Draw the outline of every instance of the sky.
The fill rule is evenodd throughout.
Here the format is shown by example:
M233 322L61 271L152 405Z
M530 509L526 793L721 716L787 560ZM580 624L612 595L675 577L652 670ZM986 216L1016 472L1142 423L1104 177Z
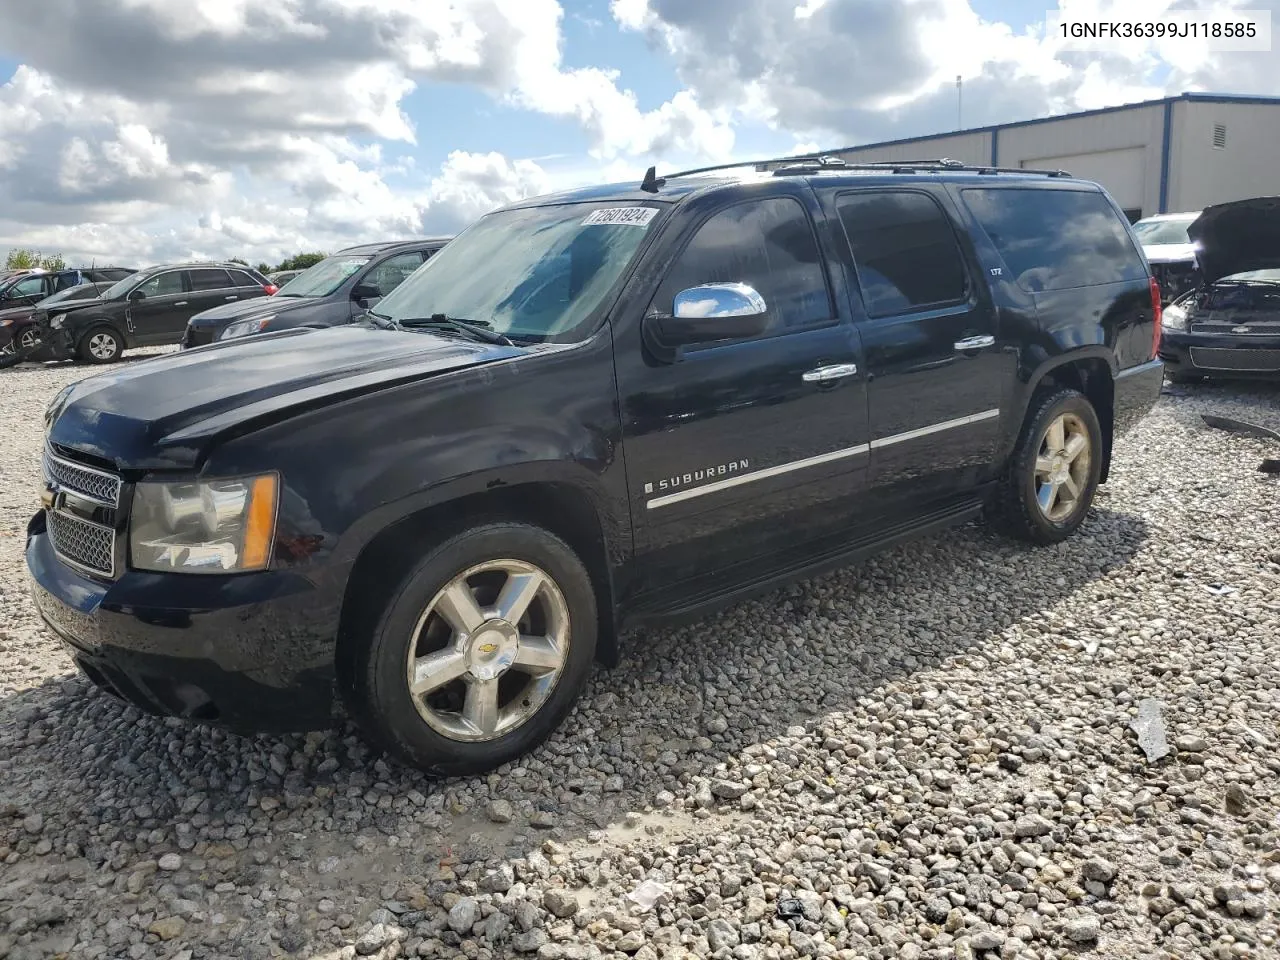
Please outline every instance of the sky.
M1169 53L1147 43L1108 53L1065 52L1044 30L1047 0L273 0L0 0L0 252L21 246L81 261L139 266L181 259L232 256L273 263L300 251L329 251L360 242L454 233L486 212L512 200L582 184L640 178L651 163L665 169L775 156L955 129L957 75L964 77L964 126L979 126L1156 98L1187 90L1280 95L1280 57L1275 53ZM1057 8L1073 16L1126 20L1173 10L1279 9L1280 0L1060 0Z

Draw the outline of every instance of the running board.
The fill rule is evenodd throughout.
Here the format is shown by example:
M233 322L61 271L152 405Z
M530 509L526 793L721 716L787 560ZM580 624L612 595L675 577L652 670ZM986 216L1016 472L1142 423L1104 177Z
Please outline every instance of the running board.
M982 516L984 501L975 498L965 500L925 515L909 523L892 526L865 537L813 554L772 574L735 585L722 592L708 591L681 599L672 607L640 606L623 617L623 626L625 630L640 625L668 625L690 621L776 588L807 579L844 567L891 548L945 530Z

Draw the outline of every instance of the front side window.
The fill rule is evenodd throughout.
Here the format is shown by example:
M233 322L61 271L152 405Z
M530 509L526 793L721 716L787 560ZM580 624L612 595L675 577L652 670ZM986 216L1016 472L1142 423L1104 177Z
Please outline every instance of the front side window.
M519 342L576 342L589 336L598 325L598 310L615 290L646 239L661 221L661 208L642 204L607 203L567 204L501 210L481 218L444 247L374 309L374 313L408 325L440 315L484 325Z
M382 296L386 296L398 287L422 265L423 259L421 254L414 252L394 256L379 264L370 270L363 282L376 287Z
M31 276L20 280L9 288L5 295L5 299L17 299L42 295L46 291L45 278L41 276Z
M1011 278L1030 293L1147 279L1147 270L1121 218L1100 192L1037 188L963 189L962 197L1004 260Z
M852 252L855 268L868 316L877 317L924 310L962 301L967 297L967 278L961 253L948 217L935 200L924 193L896 192L845 194L837 199L839 216Z
M158 275L144 282L139 288L146 298L150 298L183 293L181 271L170 271Z
M684 289L710 283L745 283L763 296L779 333L832 322L834 314L818 244L802 204L789 197L776 197L736 204L713 215L701 226L664 279L652 306L658 313L671 314L675 296Z

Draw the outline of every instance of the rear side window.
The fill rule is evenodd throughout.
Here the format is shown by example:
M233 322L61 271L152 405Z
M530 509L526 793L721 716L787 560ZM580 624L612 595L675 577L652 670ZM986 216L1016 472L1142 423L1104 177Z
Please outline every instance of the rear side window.
M190 282L192 291L222 289L234 286L230 279L226 270L220 269L202 268L204 269L193 269L189 271Z
M708 283L746 283L761 293L783 332L832 322L833 313L824 269L813 231L803 207L793 198L777 197L736 204L713 215L700 227L666 277L654 302L655 309L670 315L676 295L684 289Z
M962 191L962 197L1004 260L1012 279L1029 292L1050 291L1146 278L1146 270L1122 220L1100 192L1088 191L1006 188L1002 189L969 189Z
M967 281L961 253L950 221L936 201L923 193L901 192L845 194L837 198L838 213L850 246L867 314L873 318L927 309L964 300L967 295Z

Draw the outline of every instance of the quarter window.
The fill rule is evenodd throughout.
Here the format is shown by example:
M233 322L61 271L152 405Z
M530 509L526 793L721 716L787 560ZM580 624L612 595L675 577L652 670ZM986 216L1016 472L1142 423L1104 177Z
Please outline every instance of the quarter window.
M743 283L755 288L764 297L778 330L784 332L824 324L834 320L829 291L816 239L804 208L795 200L784 196L736 204L715 214L700 227L669 272L654 302L654 309L667 314L672 312L675 296L684 289L708 283Z
M236 270L229 270L233 286L242 287L259 287L263 284L253 279L247 272Z
M1049 291L1146 278L1146 269L1119 215L1100 192L1054 189L999 188L962 190L962 197L1002 257L1012 278L1029 292Z
M178 294L183 292L182 276L180 271L170 271L156 276L140 285L139 290L148 298Z
M191 290L196 291L213 290L229 288L234 285L225 269L203 268L189 271Z
M967 297L967 281L961 253L948 217L932 197L906 191L841 195L836 202L839 216L851 249L857 277L868 316L879 317L922 310L962 301Z

